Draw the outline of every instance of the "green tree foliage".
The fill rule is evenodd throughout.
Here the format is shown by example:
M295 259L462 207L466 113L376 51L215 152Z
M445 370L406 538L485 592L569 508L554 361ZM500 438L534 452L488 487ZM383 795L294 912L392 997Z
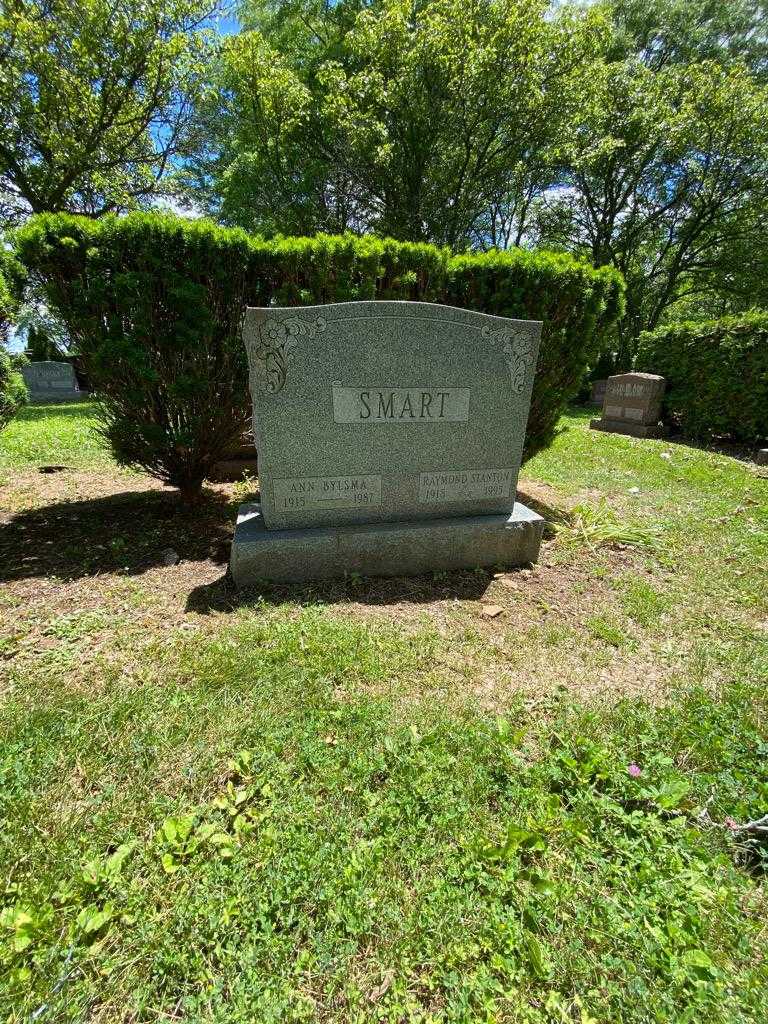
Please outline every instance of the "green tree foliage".
M22 374L13 368L11 360L6 352L0 347L0 430L3 429L28 399L28 394Z
M302 305L359 299L405 299L443 302L507 316L542 319L544 327L525 446L526 458L550 443L561 411L578 386L586 365L621 312L623 282L609 267L598 270L565 255L516 251L505 254L451 256L447 248L353 235L264 240L233 229L167 216L134 213L124 217L107 216L98 221L64 215L35 217L16 234L19 253L50 306L66 324L100 402L106 432L118 461L142 468L194 498L213 464L239 439L247 424L250 406L239 326L243 305Z
M2 239L0 241L0 343L6 341L9 327L16 319L19 307L20 300L24 285L24 275L22 267L13 256L11 252L3 247Z
M240 7L243 32L223 44L212 85L200 110L207 145L186 168L181 180L189 196L223 222L265 232L364 231L477 249L542 244L620 269L628 282L627 309L607 363L625 369L631 365L640 332L696 306L718 313L751 305L765 275L749 268L768 263L768 13L752 0L601 0L593 5L501 0L421 0L341 0L244 0Z
M6 339L8 329L15 317L18 306L18 295L23 276L21 267L8 252L0 247L0 431L4 428L17 411L27 400L27 391L22 375L17 371L2 344Z
M0 342L5 340L6 335L15 305L11 290L3 272L3 267L0 256Z
M665 402L668 412L679 421L685 434L697 439L708 440L717 435L726 435L736 440L752 443L768 439L768 313L754 313L717 320L679 323L641 335L638 366L667 377L668 387Z
M768 8L759 0L628 0L611 0L612 20L615 26L612 51L614 58L621 59L631 53L639 56L644 65L657 71L672 64L683 65L709 60L726 65L736 61L745 64L756 77L764 80L768 74Z
M551 182L556 147L577 117L580 94L578 72L599 41L601 18L571 11L546 19L547 0L432 0L415 5L408 0L386 0L368 5L358 3L265 5L255 0L243 9L247 30L223 45L218 78L201 111L209 144L182 177L192 197L225 222L263 231L370 230L397 238L463 246L479 239L519 241L532 199ZM496 217L493 204L505 213Z
M95 215L141 205L161 189L160 181L173 158L187 150L194 121L193 101L197 93L204 54L204 35L197 31L213 6L206 0L7 0L0 12L0 211L7 223L29 212L75 210Z
M762 81L765 70L765 16L757 5L744 2L727 5L701 0L608 0L604 8L612 26L611 42L583 79L588 95L585 120L563 146L566 189L547 203L540 220L542 240L585 254L597 265L611 264L621 270L627 282L627 314L622 326L617 365L629 369L640 330L657 326L674 302L715 288L738 293L742 269L733 257L747 245L763 250L768 206L768 93Z
M60 360L63 354L51 336L41 327L34 325L29 327L27 333L25 351L28 358L32 361Z

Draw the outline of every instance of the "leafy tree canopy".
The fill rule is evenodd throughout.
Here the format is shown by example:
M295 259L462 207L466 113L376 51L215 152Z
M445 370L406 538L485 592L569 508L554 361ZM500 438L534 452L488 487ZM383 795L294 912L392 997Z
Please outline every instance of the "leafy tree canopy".
M621 59L635 53L647 67L657 71L672 64L688 64L707 60L726 65L735 61L745 64L753 74L763 79L768 75L768 8L759 0L657 0L607 0L614 31L610 55L614 59Z
M80 211L94 215L140 206L161 190L163 176L173 159L188 149L194 123L194 104L205 64L206 34L200 30L213 8L206 0L14 0L6 0L0 15L0 212L7 224L32 211Z
M591 99L584 124L566 144L566 190L559 196L550 197L540 219L540 234L546 241L582 252L598 265L612 264L623 272L629 285L626 333L631 340L641 329L655 326L671 302L701 286L729 252L735 253L747 237L762 234L768 209L768 92L740 62L726 66L710 61L653 70L637 59L597 64L588 79Z
M257 1L246 5L243 16L247 30L224 45L218 80L202 109L209 146L186 172L184 183L195 200L226 222L267 231L370 230L409 240L427 240L459 246L469 244L487 220L489 196L520 195L530 184L531 172L556 162L557 148L577 117L580 90L577 74L600 44L603 16L571 10L547 19L547 0L429 0L416 6L407 0L385 0L376 4L342 3L328 7L315 3L262 4Z
M32 211L76 210L94 215L148 205L171 186L192 206L223 222L269 235L356 231L475 249L541 244L620 269L628 281L627 306L614 353L617 367L630 365L640 331L695 309L722 315L768 299L762 268L768 258L768 12L757 0L570 0L241 0L239 33L214 42L204 28L211 11L202 0L89 0L68 6L61 0L9 0L0 16L0 111L8 128L0 138L0 201L6 222Z

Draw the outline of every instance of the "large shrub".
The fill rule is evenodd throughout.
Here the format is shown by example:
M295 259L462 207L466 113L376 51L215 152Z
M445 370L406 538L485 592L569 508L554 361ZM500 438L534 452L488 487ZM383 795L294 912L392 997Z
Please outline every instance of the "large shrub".
M715 435L728 435L735 440L752 443L768 438L768 314L756 312L717 320L678 323L641 335L637 364L639 369L660 374L668 381L665 403L668 414L678 420L685 435L703 441Z
M207 223L137 213L124 218L108 217L98 221L66 215L46 215L33 219L17 234L17 247L34 283L39 283L50 306L65 323L100 403L105 432L118 462L139 466L193 498L220 453L238 441L246 425L247 407L245 392L246 358L237 336L243 303L261 297L250 290L260 246L242 231L223 231Z
M265 240L205 223L149 213L96 221L65 215L44 215L32 219L17 235L17 249L34 282L43 288L48 302L67 325L101 404L107 433L118 461L139 466L193 496L215 461L242 434L249 412L244 349L239 339L239 323L244 305L303 305L359 299L408 299L448 303L511 317L543 319L544 330L525 454L527 458L549 442L564 404L577 388L586 365L621 310L622 283L616 272L595 269L562 254L522 253L452 256L447 250L428 245L347 235Z

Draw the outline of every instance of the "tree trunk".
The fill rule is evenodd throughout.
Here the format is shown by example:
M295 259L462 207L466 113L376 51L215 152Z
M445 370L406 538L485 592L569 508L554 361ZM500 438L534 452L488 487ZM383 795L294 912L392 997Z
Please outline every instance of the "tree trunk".
M185 506L194 506L200 502L202 495L202 479L186 480L178 485L181 505Z

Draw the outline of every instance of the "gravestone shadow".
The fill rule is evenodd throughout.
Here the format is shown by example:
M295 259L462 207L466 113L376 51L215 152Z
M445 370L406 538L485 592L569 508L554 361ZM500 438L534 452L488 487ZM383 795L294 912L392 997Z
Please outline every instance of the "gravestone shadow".
M214 582L194 588L188 596L185 611L202 614L235 612L238 608L267 604L331 605L343 603L354 603L383 607L404 603L423 604L447 600L478 600L483 597L493 578L493 569L451 571L411 577L349 577L303 583L280 584L267 582L238 591L227 573Z
M544 530L544 539L550 539L555 536L557 526L568 525L570 520L567 512L536 497L525 489L525 484L517 490L517 501L522 503L542 517L545 521Z
M302 605L334 604L351 602L380 607L402 603L423 604L448 600L477 601L484 596L496 571L515 573L526 566L510 568L494 567L452 571L416 576L358 578L353 576L331 580L289 584L267 583L237 591L227 572L214 582L195 587L190 593L186 603L186 611L201 614L234 612L237 608L263 604L297 603ZM567 515L563 511L527 494L524 489L518 491L517 499L542 516L546 522L544 536L551 539L555 534L554 524L567 523Z
M205 492L204 499L196 506L184 509L174 491L128 491L82 501L66 501L7 515L0 525L0 584L38 578L73 580L115 573L134 577L163 564L166 550L173 549L185 563L211 561L222 566L222 575L217 581L194 588L187 597L186 610L199 613L226 612L258 602L277 603L332 604L350 601L383 607L401 602L424 603L448 599L479 600L491 582L494 569L456 571L412 577L354 578L288 585L271 584L237 593L226 570L233 527L239 503L214 492ZM551 523L562 519L562 512L522 492L517 496Z

